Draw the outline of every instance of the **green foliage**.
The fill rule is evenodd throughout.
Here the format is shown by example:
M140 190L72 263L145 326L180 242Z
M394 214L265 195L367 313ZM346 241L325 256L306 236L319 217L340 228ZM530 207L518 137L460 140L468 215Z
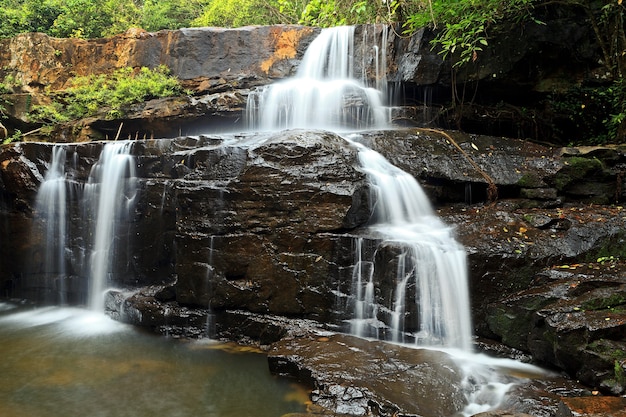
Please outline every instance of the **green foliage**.
M192 26L212 26L235 27L250 25L262 25L282 23L280 13L276 12L281 9L281 4L274 0L241 0L237 1L227 0L211 0L200 16L192 21ZM283 10L287 11L286 3L283 1Z
M519 21L528 18L532 18L531 13L535 0L430 0L420 2L421 6L413 13L409 15L405 23L405 32L410 33L422 27L429 25L439 30L437 37L433 41L433 46L440 48L441 55L445 58L451 55L459 56L455 61L454 66L459 66L476 60L478 55L489 42L490 34L499 30L498 23L507 20Z
M13 134L14 135L10 135L3 140L2 143L3 145L8 144L15 142L20 141L22 137L22 132L19 130L15 130Z
M623 78L619 78L608 85L576 87L564 93L555 93L551 95L548 104L554 115L555 119L569 120L571 128L564 131L557 131L557 135L563 136L570 144L593 144L622 143L626 142L626 82ZM574 135L585 134L579 138Z
M301 23L308 25L325 27L342 25L346 25L346 18L344 14L337 13L337 1L335 0L326 1L322 0L311 0L307 5L302 15Z
M169 69L163 65L152 70L144 67L136 71L129 67L118 70L111 74L93 75L73 78L71 87L55 95L51 104L40 106L35 106L31 114L32 120L48 123L62 123L67 121L95 115L105 109L109 118L121 117L126 106L153 98L175 96L183 94L183 91L177 79L169 75Z
M26 1L12 0L0 0L0 37L13 36L18 33L29 32L45 32L50 28L61 11L55 2L48 0L30 0Z
M350 25L368 23L373 23L381 21L392 21L391 17L395 11L398 4L397 0L393 0L388 4L379 1L367 0L352 1L342 0L312 0L308 2L301 15L300 23L308 25L326 27L344 25Z
M211 0L171 0L167 1L159 0L144 0L141 10L141 16L139 26L148 31L155 31L163 29L175 29L192 26L192 23L203 9L212 3Z
M282 23L298 23L309 1L307 0L277 0L276 3L278 7L278 12L282 19Z

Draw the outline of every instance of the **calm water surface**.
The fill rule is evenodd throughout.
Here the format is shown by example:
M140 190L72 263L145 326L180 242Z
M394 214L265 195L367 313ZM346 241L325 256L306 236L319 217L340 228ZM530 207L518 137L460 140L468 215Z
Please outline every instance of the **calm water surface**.
M287 413L304 411L305 393L299 387L270 375L265 355L231 347L226 349L212 341L183 342L143 333L132 327L114 321L102 315L71 308L48 308L25 310L6 303L0 303L0 416L25 417L157 416L172 417L202 416L217 417L279 417Z

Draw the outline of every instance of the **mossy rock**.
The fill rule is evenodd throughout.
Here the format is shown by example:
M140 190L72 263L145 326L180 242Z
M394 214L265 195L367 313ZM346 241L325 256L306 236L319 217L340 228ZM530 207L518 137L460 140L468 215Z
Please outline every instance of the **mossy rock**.
M565 159L565 166L554 176L554 186L560 191L564 191L569 185L581 180L598 174L602 174L604 170L604 165L598 158L572 157Z
M531 173L526 173L517 181L516 185L522 188L542 188L546 186L545 182L535 172L529 172Z

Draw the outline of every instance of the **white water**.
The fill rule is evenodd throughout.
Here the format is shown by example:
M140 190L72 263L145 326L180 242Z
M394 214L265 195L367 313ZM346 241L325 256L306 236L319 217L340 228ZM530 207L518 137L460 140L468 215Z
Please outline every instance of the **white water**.
M352 293L350 297L353 317L350 321L350 333L365 337L386 338L396 342L443 349L453 353L466 377L463 386L469 405L460 413L466 416L496 408L516 379L496 370L503 367L500 360L472 353L472 328L465 249L455 240L453 230L437 217L425 193L413 177L391 164L378 153L358 143L358 134L346 132L369 128L388 128L387 110L382 106L382 95L386 88L386 52L383 46L375 46L376 89L366 86L364 71L357 82L353 66L353 28L324 29L306 52L296 76L292 79L271 85L250 96L247 110L248 122L255 130L277 130L287 128L321 128L341 133L358 149L360 169L367 174L372 190L373 215L368 228L369 236L354 238L354 268L352 274ZM386 265L376 265L376 252L392 247L395 258L395 286L391 305L379 305L377 281L385 272ZM418 316L407 325L409 313ZM510 367L525 366L511 361ZM533 366L535 375L542 372Z
M64 147L58 145L53 147L51 162L44 179L38 191L35 209L36 221L43 226L44 234L43 263L42 267L45 274L54 274L58 279L58 302L63 305L67 302L65 298L65 288L66 262L65 258L67 229L66 221L67 217L67 186L65 176L65 167L66 153Z
M311 44L305 54L295 77L266 87L249 95L247 105L247 120L250 127L256 130L273 130L287 128L322 128L335 131L385 127L389 119L388 112L382 104L383 100L381 91L368 86L354 78L354 41L354 27L340 27L323 31ZM376 49L376 62L382 62L385 51Z
M456 242L450 229L436 217L424 192L413 177L392 165L378 153L352 141L355 135L345 137L358 147L361 169L367 174L375 195L375 206L370 231L385 245L393 244L400 247L393 305L379 307L375 299L376 266L372 259L363 259L362 240L355 242L355 260L352 301L354 317L351 321L351 332L360 336L379 336L382 328L387 327L393 341L404 342L407 338L415 340L420 345L436 345L471 350L471 328L465 254L463 247ZM340 27L323 30L306 51L295 77L266 87L249 98L247 111L249 124L260 130L276 130L286 128L321 128L338 131L388 127L388 112L382 105L382 94L386 87L386 31L382 32L382 44L368 46L372 50L376 89L366 85L366 63L364 57L361 67L360 82L354 72L354 27ZM407 330L405 316L409 310L417 310L418 322L417 329ZM366 32L363 37L362 56L366 56L368 37ZM408 309L408 302L417 304L415 308Z
M95 311L104 311L104 292L109 285L111 280L109 276L113 267L114 254L117 237L116 229L128 216L134 200L135 192L135 170L133 158L129 153L133 142L108 142L103 149L98 162L92 168L84 197L86 202L95 204L95 226L93 248L90 257L89 299L88 304L89 308Z
M418 328L412 335L418 345L454 347L470 351L472 338L465 249L455 240L451 230L435 215L423 190L412 176L394 166L378 153L357 143L361 168L368 176L375 196L373 223L369 228L386 244L393 244L400 248L396 278L396 286L389 324L393 342L405 342L404 318L408 309L405 303L409 300L415 300L418 318ZM409 295L409 284L413 284L413 294ZM370 320L375 317L364 317Z

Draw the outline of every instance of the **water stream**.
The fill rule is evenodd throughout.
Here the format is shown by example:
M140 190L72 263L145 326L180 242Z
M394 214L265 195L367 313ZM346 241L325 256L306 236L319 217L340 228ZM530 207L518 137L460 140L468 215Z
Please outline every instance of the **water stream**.
M337 132L358 149L360 168L367 176L370 183L373 214L365 234L354 238L355 249L351 303L353 317L350 321L350 332L361 337L384 338L397 343L410 343L414 346L444 348L463 365L466 376L464 384L468 405L462 414L467 416L496 407L513 383L492 370L496 361L477 362L472 359L472 330L465 249L454 238L453 229L438 218L424 192L415 179L390 163L381 155L359 143L359 130L388 128L389 112L383 105L385 101L381 74L386 74L384 45L369 45L374 55L376 81L374 86L367 86L366 65L362 65L362 74L354 74L354 27L326 29L310 44L294 78L265 87L250 97L248 104L248 119L252 127L261 130L278 130L288 128L320 128ZM390 248L394 250L396 270L391 305L381 305L377 298L377 269L390 265L376 265L376 252ZM406 322L410 312L418 318L410 325ZM377 246L372 250L364 250L367 244Z
M129 217L136 194L136 190L134 178L135 163L130 153L132 142L109 142L103 148L99 161L93 167L84 193L85 205L94 204L92 211L95 215L95 229L93 233L93 245L90 260L89 300L88 305L94 311L104 312L104 292L111 284L109 277L114 261L118 259L115 255L116 245L119 239L118 228Z
M355 74L354 59L354 26L325 29L309 46L294 78L267 86L251 96L248 105L248 118L253 127L262 130L276 130L287 128L317 127L339 132L358 149L360 169L367 174L371 185L374 210L369 229L370 238L381 240L381 245L395 244L399 248L393 305L378 306L374 298L376 267L374 259L363 259L362 239L355 244L356 254L353 282L351 331L358 336L379 337L381 329L387 328L388 338L396 342L406 342L409 338L422 346L442 346L471 350L471 326L465 250L454 239L452 231L437 218L424 192L414 178L391 164L380 154L358 143L358 134L350 133L365 128L389 128L389 121L382 90L387 72L385 44L386 32L382 31L382 44L372 43L369 47L373 55L375 79L373 88L367 85L367 65L363 62L360 75ZM408 303L415 304L418 324L406 327L405 318L409 310ZM366 55L368 45L363 45L362 56Z
M66 154L64 146L54 146L50 166L38 193L35 207L36 221L43 225L44 232L43 263L43 272L57 277L58 286L53 284L52 288L58 288L58 293L53 295L55 299L49 301L64 305L67 301L65 297L66 254L68 226L67 221L67 186L65 175L65 167Z

